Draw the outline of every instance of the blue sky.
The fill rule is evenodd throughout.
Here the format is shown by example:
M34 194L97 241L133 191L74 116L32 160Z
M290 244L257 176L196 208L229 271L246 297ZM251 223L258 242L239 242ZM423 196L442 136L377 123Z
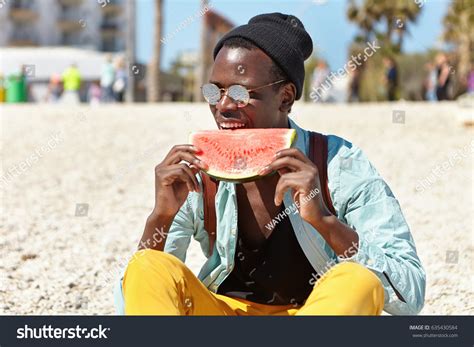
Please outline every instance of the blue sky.
M333 69L343 66L347 59L347 48L355 35L357 28L346 20L347 0L341 0L240 0L209 1L212 9L222 14L237 25L245 24L253 16L261 13L278 12L291 14L300 18L313 39L315 49L327 60ZM190 16L197 19L189 22L162 46L162 68L167 69L179 52L198 49L200 31L199 0L164 0L164 38L176 31L183 21ZM449 4L449 0L427 0L424 4L417 23L411 27L411 33L404 41L404 52L417 52L424 51L428 48L436 46L442 31L442 21ZM147 63L151 57L154 10L154 0L137 0L137 58L139 62Z

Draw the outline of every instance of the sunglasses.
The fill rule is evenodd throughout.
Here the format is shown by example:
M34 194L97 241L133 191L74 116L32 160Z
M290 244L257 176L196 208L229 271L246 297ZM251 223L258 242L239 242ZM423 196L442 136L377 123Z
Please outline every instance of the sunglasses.
M231 98L237 105L237 107L241 108L247 106L250 100L250 92L251 92L270 86L280 83L284 82L286 80L280 80L252 89L248 89L241 85L233 85L227 88L219 88L216 84L210 83L204 84L201 88L204 99L211 105L216 105L222 98L225 95Z

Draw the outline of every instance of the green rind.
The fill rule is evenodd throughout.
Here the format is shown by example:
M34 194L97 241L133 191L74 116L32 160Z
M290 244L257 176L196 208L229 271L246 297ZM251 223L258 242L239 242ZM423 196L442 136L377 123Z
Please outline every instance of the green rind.
M235 183L243 183L253 181L259 179L263 177L272 175L274 172L268 174L263 176L257 174L257 172L245 176L231 175L222 175L225 173L216 172L210 171L212 170L203 171L209 176L218 180ZM296 130L292 129L291 130L289 141L287 148L291 148L295 142L297 138Z
M277 172L275 171L273 172L269 172L271 173L262 176L257 174L257 175L250 176L243 178L239 179L235 179L223 178L219 176L212 175L206 172L207 175L217 180L222 181L233 183L244 183L254 181L262 178L265 177L274 175Z

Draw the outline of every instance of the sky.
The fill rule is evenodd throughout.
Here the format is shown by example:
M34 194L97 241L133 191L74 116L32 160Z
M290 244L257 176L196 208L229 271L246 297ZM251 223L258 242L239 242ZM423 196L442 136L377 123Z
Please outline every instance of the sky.
M347 60L347 49L357 32L357 27L346 19L347 0L220 0L214 1L210 0L210 7L237 25L246 24L251 17L261 13L280 12L297 16L303 23L313 40L314 47L318 54L327 60L332 70L343 66ZM164 28L163 38L167 40L162 46L162 69L167 69L180 52L197 50L199 45L201 23L199 0L164 0ZM422 7L421 13L416 23L410 27L411 32L405 39L403 48L405 53L422 52L430 48L439 46L439 41L442 31L442 20L449 5L449 0L418 0ZM151 58L154 12L154 0L137 0L137 60L142 63L147 63ZM191 16L192 20L186 19Z

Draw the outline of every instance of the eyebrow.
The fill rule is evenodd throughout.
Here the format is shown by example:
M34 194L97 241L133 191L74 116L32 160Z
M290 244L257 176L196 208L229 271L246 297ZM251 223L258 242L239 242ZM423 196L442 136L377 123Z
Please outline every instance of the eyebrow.
M248 89L252 89L257 87L251 87L247 85L240 83L234 83L230 85L240 85ZM216 85L221 88L222 88L222 84L218 83L220 82L210 80L208 83L211 83Z

